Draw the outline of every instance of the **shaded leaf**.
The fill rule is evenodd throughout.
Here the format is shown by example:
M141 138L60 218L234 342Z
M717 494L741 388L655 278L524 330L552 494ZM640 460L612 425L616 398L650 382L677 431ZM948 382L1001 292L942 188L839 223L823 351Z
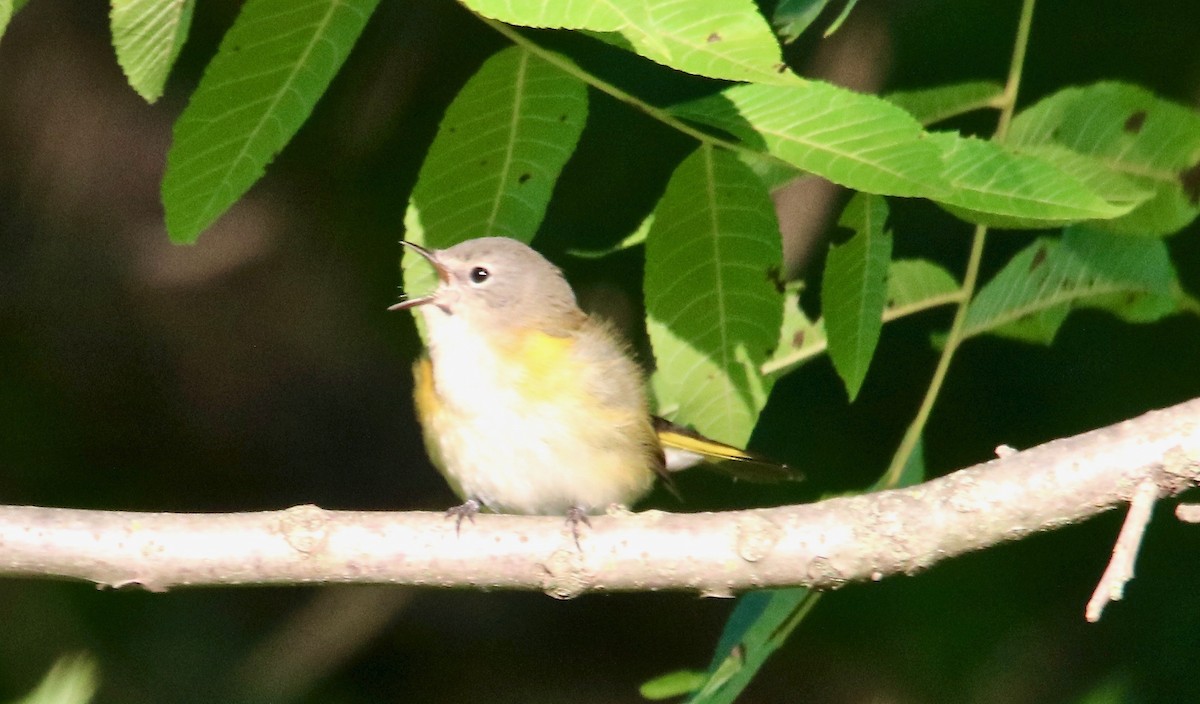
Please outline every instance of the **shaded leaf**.
M193 13L194 0L111 0L111 30L118 61L130 84L146 101L152 103L161 97L166 80L187 37Z
M923 125L928 125L976 110L993 106L1003 93L1003 86L997 83L988 81L975 81L917 90L896 92L886 95L885 99L910 113Z
M56 661L43 679L34 690L13 704L85 704L92 700L99 686L97 667L93 658L85 655L63 657Z
M192 242L262 176L266 166L300 128L355 43L378 0L249 0L224 38L184 112L176 122L162 188L168 231L175 242Z
M889 263L887 281L887 302L881 318L885 322L940 306L956 303L961 295L960 286L951 274L939 265L923 260L896 260ZM800 285L790 283L786 295L780 341L772 358L762 365L764 375L779 375L825 352L828 344L824 319L810 320L799 306Z
M439 125L438 132L428 151L412 193L405 219L406 239L440 250L470 238L501 235L529 243L542 221L559 174L575 148L587 117L587 95L585 85L520 47L510 47L489 58L458 93ZM432 286L433 274L425 265L409 270L409 261L420 261L419 257L405 257L405 291L422 291Z
M821 298L831 360L845 384L849 398L853 400L860 389L879 339L887 290L887 276L892 247L892 237L884 228L888 213L887 205L882 197L859 193L847 205L837 225L853 230L853 236L842 245L832 245L826 262Z
M785 43L794 42L815 21L831 0L780 0L772 17L772 24L775 28L777 33Z
M751 592L742 596L727 622L720 638L704 684L688 702L692 704L733 704L772 654L781 646L819 598L819 594L803 588L789 588Z
M657 208L646 243L645 292L649 334L658 368L653 381L661 409L678 409L677 420L719 440L738 445L748 440L769 389L758 369L776 343L782 318L782 291L776 288L782 257L779 232L769 196L754 173L729 154L704 145L677 167Z
M946 269L935 263L919 260L897 260L890 262L887 281L887 302L883 318L887 321L934 307L956 302L960 295L960 284Z
M784 300L784 310L780 338L776 346L774 354L762 367L762 374L767 375L775 375L785 371L825 352L828 344L823 320L814 321L808 317L800 306L799 297L803 287L803 282L792 282L786 286Z
M1046 344L1051 342L1071 308L1085 306L1107 309L1130 320L1143 321L1158 319L1174 310L1174 273L1165 247L1160 240L1127 238L1109 233L1076 227L1068 229L1062 239L1040 238L1020 252L981 289L970 305L963 333L965 337L987 333Z
M856 190L887 195L935 197L945 194L940 147L929 141L918 123L907 112L875 96L863 95L819 81L810 81L801 86L783 87L752 85L735 86L713 96L675 106L671 111L680 117L725 130L750 148L770 153L803 170Z

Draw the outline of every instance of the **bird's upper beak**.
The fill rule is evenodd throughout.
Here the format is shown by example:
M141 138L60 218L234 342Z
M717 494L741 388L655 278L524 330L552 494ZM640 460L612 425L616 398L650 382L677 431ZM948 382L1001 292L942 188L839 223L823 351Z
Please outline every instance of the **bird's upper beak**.
M445 283L449 281L449 273L445 266L439 262L433 252L416 244L402 240L401 244L419 254L433 266L440 282ZM435 302L436 298L436 291L425 295L413 298L409 298L389 307L389 311L405 310Z

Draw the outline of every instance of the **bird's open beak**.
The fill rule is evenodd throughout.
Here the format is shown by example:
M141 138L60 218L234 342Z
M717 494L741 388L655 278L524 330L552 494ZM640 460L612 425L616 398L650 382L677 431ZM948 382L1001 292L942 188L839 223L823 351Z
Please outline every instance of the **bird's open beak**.
M401 240L401 244L416 252L429 262L434 268L440 281L444 283L448 281L449 274L446 268L439 262L431 251L413 243ZM436 292L414 298L409 298L389 307L389 311L405 310L435 302L436 298Z

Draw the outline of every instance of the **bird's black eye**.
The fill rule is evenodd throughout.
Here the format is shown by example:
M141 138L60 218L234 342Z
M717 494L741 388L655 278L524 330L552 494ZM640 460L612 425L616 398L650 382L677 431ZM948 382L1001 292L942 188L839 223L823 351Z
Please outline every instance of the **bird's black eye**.
M483 267L474 267L469 274L470 281L475 284L483 284L490 276L489 270Z

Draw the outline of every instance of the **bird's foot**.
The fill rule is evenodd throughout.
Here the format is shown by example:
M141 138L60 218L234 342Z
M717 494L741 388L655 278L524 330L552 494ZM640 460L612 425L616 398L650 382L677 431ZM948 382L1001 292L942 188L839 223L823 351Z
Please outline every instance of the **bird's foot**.
M590 520L585 510L579 506L573 506L567 511L566 522L570 527L576 547L581 550L579 539L579 524L582 523L591 528Z
M469 519L473 525L475 521L474 518L481 508L480 502L473 498L467 500L463 504L450 508L444 513L447 518L452 516L456 518L456 535L461 534L461 525L464 519Z

